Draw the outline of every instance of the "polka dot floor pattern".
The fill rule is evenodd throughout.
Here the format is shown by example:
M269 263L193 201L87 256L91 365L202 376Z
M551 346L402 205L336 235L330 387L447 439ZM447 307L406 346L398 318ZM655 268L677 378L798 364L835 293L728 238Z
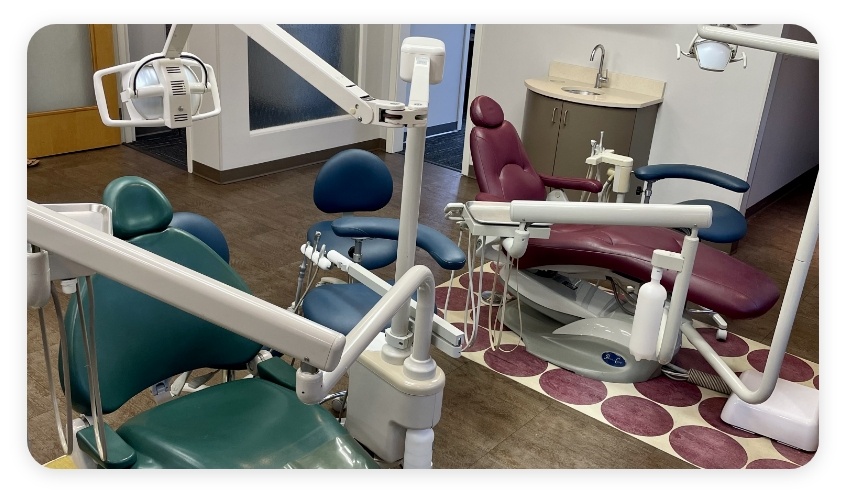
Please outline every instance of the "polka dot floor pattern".
M489 330L491 318L496 316L496 307L481 306L477 339L472 346L463 352L463 356L551 398L700 468L709 469L784 469L801 467L813 458L814 453L799 450L770 439L743 431L721 421L720 414L728 399L724 394L663 376L639 383L613 383L593 380L560 368L528 353L516 334L507 330L497 332L500 348L492 349ZM716 341L714 328L702 327L699 332L737 374L753 367L762 373L767 357L767 346L730 333L725 341ZM436 288L437 307L441 316L463 331L465 325L465 304L467 300L469 272L445 283ZM819 365L787 354L780 373L781 378L819 389ZM716 374L700 353L684 337L682 347L672 362L681 367ZM487 263L483 277L483 289L491 289L495 276ZM478 268L474 273L474 285L478 284ZM474 324L472 317L468 315L467 326Z

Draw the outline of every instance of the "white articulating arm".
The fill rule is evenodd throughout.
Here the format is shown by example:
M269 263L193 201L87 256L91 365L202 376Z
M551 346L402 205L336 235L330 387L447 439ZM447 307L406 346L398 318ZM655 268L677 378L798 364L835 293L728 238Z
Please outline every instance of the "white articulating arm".
M317 367L331 371L338 365L346 340L343 335L272 304L192 270L28 200L27 205L27 241L50 253L62 256L109 278L262 344L308 362Z
M414 121L414 113L405 112L405 104L375 99L322 59L295 38L276 25L269 24L255 25L238 24L238 28L344 110L363 124L373 124L391 127L404 126L408 120Z
M819 210L818 183L815 184L811 199L777 321L760 385L754 391L748 388L725 362L701 336L695 328L687 326L681 329L685 335L740 399L750 404L757 404L767 400L775 389L807 275L812 260L819 234ZM815 60L819 60L819 52L817 44L746 32L714 25L699 25L697 29L698 35L704 39L712 40Z
M698 25L697 32L701 38L711 40L774 52L797 56L810 59L819 59L819 52L817 44L748 32L712 25Z

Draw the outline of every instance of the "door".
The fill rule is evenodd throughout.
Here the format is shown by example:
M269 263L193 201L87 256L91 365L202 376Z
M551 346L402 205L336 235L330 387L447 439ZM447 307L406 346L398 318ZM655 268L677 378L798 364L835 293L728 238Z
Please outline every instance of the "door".
M45 26L35 33L29 43L27 57L27 154L30 159L121 144L121 132L119 128L105 126L100 117L94 96L93 75L95 71L115 65L113 34L112 25L57 24ZM119 108L115 75L104 78L104 85L110 116L117 119Z

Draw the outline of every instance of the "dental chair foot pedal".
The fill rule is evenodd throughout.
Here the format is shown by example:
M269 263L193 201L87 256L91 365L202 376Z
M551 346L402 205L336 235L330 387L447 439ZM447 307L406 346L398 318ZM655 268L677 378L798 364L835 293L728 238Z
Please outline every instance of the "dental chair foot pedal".
M750 432L761 435L795 448L814 453L818 448L819 430L819 393L816 389L778 378L773 394L765 401L759 404L750 404L743 401L734 393L730 396L721 413L721 418L725 423ZM760 385L763 374L755 370L748 370L741 374L740 379L750 390L756 390Z

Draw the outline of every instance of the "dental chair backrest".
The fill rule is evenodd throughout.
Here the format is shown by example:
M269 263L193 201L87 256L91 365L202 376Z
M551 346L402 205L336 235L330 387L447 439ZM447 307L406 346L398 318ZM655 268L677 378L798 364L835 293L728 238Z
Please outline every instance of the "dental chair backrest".
M100 392L104 414L115 411L137 394L156 383L173 375L200 368L241 369L259 352L261 345L98 274L91 277L95 300L94 321ZM246 283L215 251L190 233L169 225L173 214L170 202L155 185L140 177L122 177L111 182L104 191L104 203L112 208L113 228L115 235L137 246L243 291L249 292ZM85 350L78 311L73 297L65 318L69 347L68 359L58 359L69 362L74 410L91 415ZM86 323L91 328L87 297L91 291L83 280L79 281L79 292L84 306Z
M358 149L348 149L336 154L322 166L315 180L313 192L313 199L316 207L324 213L348 215L364 212L375 212L387 206L393 196L393 179L387 166L382 159L370 152ZM392 240L363 238L360 264L370 270L386 267L396 260L397 242ZM352 251L355 243L353 238L337 236L332 229L332 220L326 220L313 224L307 231L307 239L313 242L317 231L321 234L318 246L326 245L327 252L334 249L345 256L352 258Z
M491 199L483 195L487 194L508 200L545 200L547 195L543 181L531 165L522 142L514 126L504 118L504 114L500 105L488 96L480 95L473 100L470 106L470 116L474 126L470 134L470 151L476 177L482 196L477 196L477 200Z

